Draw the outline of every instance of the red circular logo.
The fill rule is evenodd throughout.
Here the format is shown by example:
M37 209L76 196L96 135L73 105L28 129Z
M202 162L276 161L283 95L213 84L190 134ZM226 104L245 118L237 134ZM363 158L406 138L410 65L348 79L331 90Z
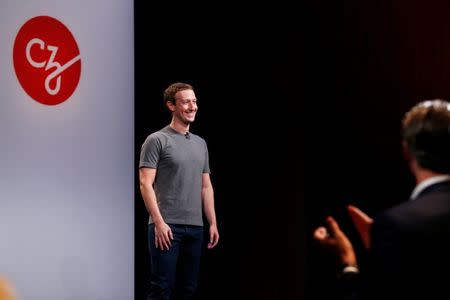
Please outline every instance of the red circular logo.
M65 25L58 20L48 16L38 16L29 20L22 26L17 35L14 43L13 56L14 66L17 77L21 85L28 95L38 102L48 105L57 105L67 100L74 92L79 82L81 71L81 61L78 46L72 34Z

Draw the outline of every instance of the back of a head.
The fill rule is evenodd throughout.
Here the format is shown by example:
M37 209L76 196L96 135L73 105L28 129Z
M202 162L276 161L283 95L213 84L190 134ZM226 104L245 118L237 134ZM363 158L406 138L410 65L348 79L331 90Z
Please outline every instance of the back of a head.
M420 102L412 108L406 113L402 123L402 135L410 153L417 161L421 167L439 173L446 174L450 173L450 103L443 100L437 99Z

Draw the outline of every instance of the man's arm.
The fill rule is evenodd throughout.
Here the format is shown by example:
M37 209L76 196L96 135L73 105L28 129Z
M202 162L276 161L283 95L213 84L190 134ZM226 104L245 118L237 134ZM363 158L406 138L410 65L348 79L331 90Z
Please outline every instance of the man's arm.
M203 173L202 178L202 193L203 209L209 224L209 235L210 239L208 245L208 250L216 246L219 240L219 235L217 227L216 217L214 205L214 193L209 173Z
M333 217L330 216L326 218L327 226L318 227L314 232L314 239L323 247L329 250L336 255L337 261L342 268L338 274L339 283L338 287L339 291L339 295L343 297L343 299L357 299L359 295L360 285L360 277L358 268L356 255L352 243L341 229L339 225Z
M153 188L153 184L156 176L156 169L152 168L139 168L140 190L146 207L155 225L155 240L156 248L160 248L162 250L166 249L168 250L171 245L171 241L173 238L172 233L170 228L164 221L159 209L157 202L156 195Z

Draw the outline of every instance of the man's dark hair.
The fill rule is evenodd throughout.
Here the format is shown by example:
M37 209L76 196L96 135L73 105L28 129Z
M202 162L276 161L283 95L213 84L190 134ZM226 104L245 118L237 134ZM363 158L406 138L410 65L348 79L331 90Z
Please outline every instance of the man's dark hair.
M176 102L175 96L177 92L185 90L194 90L192 86L189 84L180 82L176 82L167 87L163 95L164 105L168 102L172 102L174 105Z
M419 165L423 168L439 173L446 174L450 173L450 103L441 99L422 101L409 110L405 115L402 122L402 135L405 142L411 155L415 157Z

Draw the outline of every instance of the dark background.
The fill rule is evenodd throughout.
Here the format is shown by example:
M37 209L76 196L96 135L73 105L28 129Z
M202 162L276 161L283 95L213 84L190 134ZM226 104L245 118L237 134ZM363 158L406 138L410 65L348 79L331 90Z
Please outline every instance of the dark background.
M137 167L140 147L146 136L170 123L170 115L162 103L162 91L174 81L186 81L194 86L198 99L199 111L190 131L205 138L208 144L221 242L215 250L205 250L199 288L199 299L325 299L333 294L334 262L327 259L311 240L312 231L330 214L336 216L344 229L356 242L357 252L363 251L345 212L346 204L355 204L372 216L381 210L407 199L415 183L402 159L399 130L401 117L414 104L423 99L450 98L450 4L446 1L344 1L305 1L288 5L279 1L269 4L246 5L228 2L201 5L169 3L152 4L148 1L135 0L136 89L135 140ZM137 299L143 299L148 287L149 263L146 226L148 216L139 191L136 168L135 278Z

